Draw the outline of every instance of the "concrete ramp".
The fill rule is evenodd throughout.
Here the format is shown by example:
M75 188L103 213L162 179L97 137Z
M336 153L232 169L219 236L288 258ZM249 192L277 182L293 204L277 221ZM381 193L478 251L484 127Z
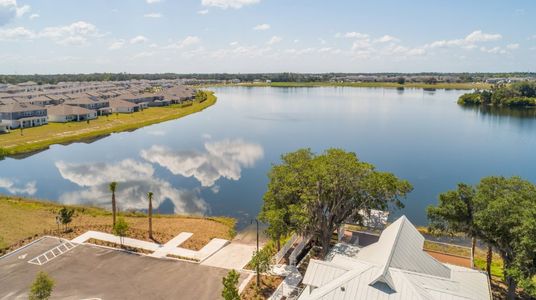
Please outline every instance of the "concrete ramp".
M244 268L251 259L256 249L256 246L237 243L231 243L226 246L205 260L201 264L203 265L217 267L221 268L228 269L240 270Z

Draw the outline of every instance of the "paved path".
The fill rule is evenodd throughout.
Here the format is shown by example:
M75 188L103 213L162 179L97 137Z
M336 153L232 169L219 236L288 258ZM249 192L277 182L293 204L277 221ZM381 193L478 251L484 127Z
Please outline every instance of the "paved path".
M238 270L243 269L251 259L256 249L256 246L237 243L231 242L231 243L201 263L202 265Z
M192 233L182 232L177 236L172 239L165 244L154 252L154 253L150 254L150 256L157 257L166 257L166 256L172 249L176 248L181 244L184 242L193 235Z
M160 244L129 238L123 238L123 244L127 246L146 250L154 252L148 256L161 258L170 255L178 256L183 258L196 260L200 262L210 257L226 246L230 242L227 240L216 238L213 239L201 249L197 251L178 247L180 245L193 235L192 233L184 232L172 239L165 244ZM121 244L120 237L106 233L94 231L89 231L71 240L71 242L80 244L92 239L100 240L117 244Z
M95 231L87 231L87 232L70 241L76 243L83 243L91 239L95 239L99 240L113 243L117 244L121 244L121 240L119 236L116 236L111 234ZM123 240L123 244L127 246L146 250L154 252L155 251L162 247L160 244L125 237Z

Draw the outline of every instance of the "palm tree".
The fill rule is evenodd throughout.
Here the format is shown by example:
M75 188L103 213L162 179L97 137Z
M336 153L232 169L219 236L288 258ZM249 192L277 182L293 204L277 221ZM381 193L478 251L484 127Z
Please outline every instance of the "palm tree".
M113 226L115 226L116 222L116 204L115 193L117 186L117 182L112 182L109 184L109 188L112 194L112 206L113 222Z
M149 223L149 238L152 239L153 239L152 232L152 204L153 194L152 192L148 192L147 195L149 203L148 213Z

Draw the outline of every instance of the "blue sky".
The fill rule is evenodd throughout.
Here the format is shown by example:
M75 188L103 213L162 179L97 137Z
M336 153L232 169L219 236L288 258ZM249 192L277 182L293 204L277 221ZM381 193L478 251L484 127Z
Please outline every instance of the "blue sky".
M536 1L526 0L495 1L469 0L402 0L335 0L331 1L299 0L96 0L89 1L75 0L0 0L0 73L18 74L39 73L144 72L208 73L217 72L412 72L436 71L441 72L536 71L536 18Z

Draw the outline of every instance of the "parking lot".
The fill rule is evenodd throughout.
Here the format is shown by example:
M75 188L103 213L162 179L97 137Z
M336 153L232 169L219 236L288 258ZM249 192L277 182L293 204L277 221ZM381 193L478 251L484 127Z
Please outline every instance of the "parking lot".
M38 272L43 271L49 274L56 282L52 299L196 299L221 299L222 279L229 270L186 262L142 256L125 252L88 245L79 245L72 249L51 259L42 265L28 263L28 261L57 246L62 242L57 239L53 238L45 238L28 247L4 258L0 259L0 299L27 299L27 294L30 286ZM239 285L246 279L247 274L241 274Z

